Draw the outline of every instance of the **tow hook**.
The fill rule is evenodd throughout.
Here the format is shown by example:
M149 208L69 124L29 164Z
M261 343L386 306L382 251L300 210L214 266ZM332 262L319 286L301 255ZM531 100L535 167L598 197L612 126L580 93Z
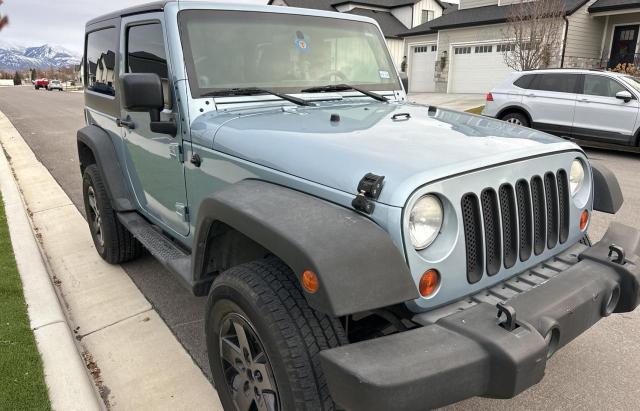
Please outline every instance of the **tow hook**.
M504 312L506 319L502 322L498 324L508 331L512 331L518 327L516 323L516 313L515 309L511 306L503 303L497 303L496 307L497 307L498 311L497 318L500 318Z
M609 247L609 249L608 258L613 262L622 265L626 264L625 263L625 251L623 247L617 245L612 243ZM615 254L615 257L612 256Z

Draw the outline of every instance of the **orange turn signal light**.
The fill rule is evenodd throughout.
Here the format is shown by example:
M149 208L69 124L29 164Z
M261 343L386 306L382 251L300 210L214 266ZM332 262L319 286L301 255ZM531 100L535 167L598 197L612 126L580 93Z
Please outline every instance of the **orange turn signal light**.
M429 297L437 290L440 283L440 275L438 271L434 269L429 269L424 273L420 279L419 284L419 290L420 294L424 297Z
M588 210L583 210L583 212L581 213L579 225L580 230L583 231L585 230L589 221L589 214Z
M301 282L303 287L307 292L312 294L318 291L319 287L319 281L316 273L310 270L307 270L302 273Z

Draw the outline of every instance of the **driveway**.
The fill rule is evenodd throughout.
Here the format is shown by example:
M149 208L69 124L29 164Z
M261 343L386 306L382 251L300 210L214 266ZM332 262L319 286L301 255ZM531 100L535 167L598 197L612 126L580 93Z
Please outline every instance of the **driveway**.
M485 94L459 94L437 93L410 93L408 96L409 101L424 104L447 108L460 111L464 111L481 106L485 104Z

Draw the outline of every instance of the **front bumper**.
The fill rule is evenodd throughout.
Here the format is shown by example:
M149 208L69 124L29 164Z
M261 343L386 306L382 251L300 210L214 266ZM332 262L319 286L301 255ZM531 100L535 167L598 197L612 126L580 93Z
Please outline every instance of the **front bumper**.
M611 314L632 311L640 302L640 231L614 222L599 243L582 251L573 265L555 276L523 293L517 294L504 303L515 313L515 329L509 331L504 318L497 318L498 309L491 304L481 303L439 319L433 323L400 333L323 351L321 361L334 401L349 410L423 410L442 406L471 397L511 398L543 379L548 355L571 341L602 318ZM626 251L622 261L616 261L620 256L615 252L609 255L612 243Z

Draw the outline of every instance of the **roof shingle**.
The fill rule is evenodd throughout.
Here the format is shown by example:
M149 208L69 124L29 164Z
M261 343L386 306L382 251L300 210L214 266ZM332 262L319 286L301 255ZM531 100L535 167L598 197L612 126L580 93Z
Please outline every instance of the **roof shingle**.
M355 8L347 12L348 13L371 18L377 21L385 36L386 37L399 37L398 34L407 30L407 28L394 16L389 12L360 8Z
M635 8L640 8L640 0L598 0L589 7L588 11L591 13L607 11L628 9Z

